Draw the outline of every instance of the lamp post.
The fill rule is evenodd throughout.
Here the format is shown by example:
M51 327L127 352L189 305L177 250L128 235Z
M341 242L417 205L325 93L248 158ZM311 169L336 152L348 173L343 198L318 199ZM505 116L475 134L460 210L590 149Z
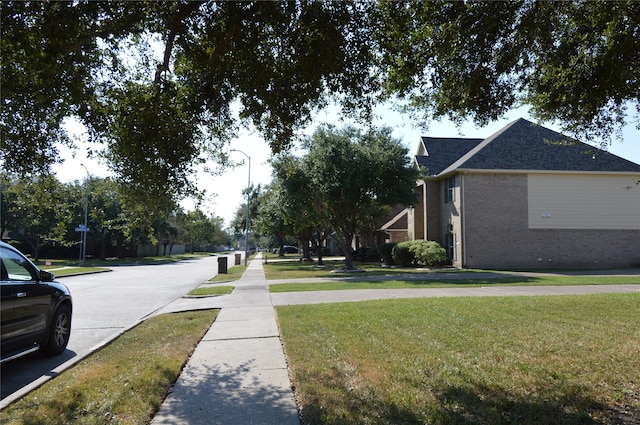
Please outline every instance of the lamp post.
M244 152L240 150L232 149L231 152L238 152L244 155L248 160L248 180L247 189L246 216L245 239L245 254L244 263L247 267L248 247L248 241L249 219L249 214L250 194L250 190L251 182L250 177L251 157Z
M84 223L82 233L82 264L84 267L86 260L86 246L88 227L88 183L90 176L87 167L83 164L79 164L84 167L87 174L87 178L85 182L85 200L84 219Z

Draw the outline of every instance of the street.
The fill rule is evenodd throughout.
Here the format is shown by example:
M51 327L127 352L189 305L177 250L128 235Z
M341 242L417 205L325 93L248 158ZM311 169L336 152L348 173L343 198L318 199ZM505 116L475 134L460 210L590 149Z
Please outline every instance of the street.
M23 387L36 382L45 380L59 373L65 363L78 361L88 354L98 345L117 336L152 313L185 294L217 274L217 257L205 257L171 264L115 267L109 272L60 278L56 279L69 287L73 298L73 311L71 337L66 351L60 356L53 358L42 357L37 353L6 363L2 365L0 395L3 401L9 397L13 398ZM229 265L233 264L233 255L229 255Z

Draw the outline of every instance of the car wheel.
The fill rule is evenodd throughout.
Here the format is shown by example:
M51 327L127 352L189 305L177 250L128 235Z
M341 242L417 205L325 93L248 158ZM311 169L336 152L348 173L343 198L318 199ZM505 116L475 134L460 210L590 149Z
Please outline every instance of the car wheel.
M45 344L41 347L41 351L46 355L53 356L58 355L65 351L67 345L70 337L71 323L71 311L68 306L62 304L56 311L51 322L48 338Z

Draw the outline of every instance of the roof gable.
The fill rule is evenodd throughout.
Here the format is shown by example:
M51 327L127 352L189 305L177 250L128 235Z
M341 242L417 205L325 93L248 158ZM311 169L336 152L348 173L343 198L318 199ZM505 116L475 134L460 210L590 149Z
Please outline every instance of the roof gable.
M380 228L380 230L391 231L395 230L400 231L406 231L408 227L408 209L405 207L396 214Z
M464 155L480 143L483 139L455 138L443 138L421 137L421 143L423 148L419 150L426 153L428 155L420 155L416 156L416 162L418 166L426 168L428 175L433 176L439 174L445 169Z
M518 119L487 138L481 141L460 156L451 155L438 161L434 158L428 160L415 158L419 165L423 162L440 163L439 169L435 173L429 168L429 175L443 175L462 170L521 170L611 172L640 172L639 165L587 144L575 141L561 134L523 119ZM431 157L432 153L430 145L425 148ZM470 140L468 139L448 139L452 140ZM441 163L449 163L442 167Z

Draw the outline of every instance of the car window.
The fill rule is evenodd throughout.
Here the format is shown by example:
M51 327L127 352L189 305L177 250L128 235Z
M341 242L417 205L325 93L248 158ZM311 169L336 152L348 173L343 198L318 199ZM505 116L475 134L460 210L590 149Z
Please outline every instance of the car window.
M7 249L3 249L1 258L9 281L25 281L36 280L36 276L34 276L32 268L28 262L23 257L11 250Z

